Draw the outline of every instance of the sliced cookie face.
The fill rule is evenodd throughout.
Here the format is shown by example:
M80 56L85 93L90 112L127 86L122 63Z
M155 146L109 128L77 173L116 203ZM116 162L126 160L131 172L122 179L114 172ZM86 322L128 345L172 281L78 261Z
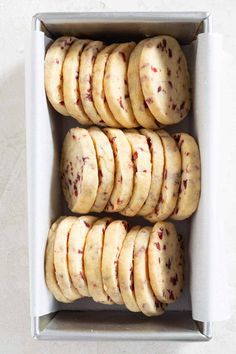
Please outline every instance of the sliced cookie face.
M92 120L94 124L99 125L106 125L102 119L98 113L94 105L92 93L92 78L94 63L98 53L103 49L105 43L98 41L91 41L84 49L81 56L79 76L79 88L83 107L88 117Z
M72 302L64 296L57 282L56 275L55 277L54 258L54 246L56 231L58 224L65 218L61 217L61 218L54 222L49 231L47 245L45 255L45 278L47 286L50 291L53 295L57 301L67 303Z
M93 216L81 216L74 222L72 226L70 231L70 235L68 243L68 261L69 271L73 285L82 296L91 296L88 290L87 281L85 276L84 261L84 251L87 234L92 227L97 218Z
M125 135L131 147L132 153L132 158L134 166L134 181L132 195L130 200L128 204L124 210L120 213L127 216L132 216L136 215L143 205L148 195L150 189L151 179L151 156L146 138L135 130L125 130Z
M165 157L165 166L163 176L163 182L160 197L154 212L144 217L152 222L162 221L168 218L172 213L176 205L178 196L178 192L180 183L181 171L181 158L179 150L175 141L167 132L163 130L156 131L160 137L162 141Z
M104 209L110 197L114 184L115 169L115 165L113 153L111 145L108 138L100 129L96 127L91 127L88 131L93 141L95 147L97 159L98 167L98 176L99 182L97 194L94 204L91 211L96 212L102 212Z
M92 297L94 301L99 302L105 304L113 304L113 302L104 290L103 284L102 273L102 259L103 247L105 231L107 227L112 220L108 218L104 218L95 222L87 235L86 240L84 255L84 264L85 274L87 281L89 293Z
M134 267L133 263L135 239L141 227L139 226L134 226L127 234L123 243L118 262L118 275L119 285L122 297L126 307L133 312L141 312L137 304L134 292L134 276L133 272Z
M152 114L147 105L144 98L141 85L139 68L140 58L142 51L143 47L148 40L146 39L137 44L133 50L130 56L128 67L128 88L130 96L130 99L134 115L137 121L142 127L146 128L155 129L161 126Z
M139 125L135 118L133 113L129 96L127 79L127 75L128 63L131 52L135 46L135 42L130 42L121 44L113 50L113 51L109 56L106 66L104 80L104 84L105 96L108 103L110 109L113 114L114 118L124 127L129 128L136 127Z
M171 217L176 220L182 220L187 218L192 215L197 208L200 196L201 182L201 176L200 155L197 143L196 142L193 137L188 134L184 133L180 133L178 134L174 134L173 136L177 144L181 154L182 164L181 181L177 203L174 211Z
M146 137L148 145L150 150L151 156L151 164L152 168L151 173L151 183L149 191L148 196L142 207L137 214L144 216L149 214L153 212L158 202L160 195L163 181L164 161L164 152L161 140L158 134L151 130L143 129L139 132Z
M174 224L166 222L159 222L154 225L151 234L148 249L148 264L151 286L156 297L160 301L164 303L173 303L180 295L183 289L184 281L184 250L182 237L177 235L177 233Z
M44 78L46 94L49 101L56 111L65 116L69 115L67 110L65 106L63 94L63 74L62 76L63 63L65 59L66 54L72 44L76 38L70 37L64 36L66 37L61 37L54 41L47 51L45 58L44 69Z
M124 304L124 302L119 288L118 277L118 260L122 246L124 240L127 234L128 225L126 221L116 220L109 224L105 231L103 251L102 260L102 276L105 293L106 292L115 304Z
M85 112L83 108L81 98L80 99L79 82L78 82L80 67L80 60L82 52L84 48L89 42L89 40L75 40L69 49L66 55L63 65L63 93L65 106L70 116L74 118L80 123L86 125L91 125L93 122L89 118Z
M92 76L92 95L95 107L98 113L107 126L114 127L122 127L115 119L107 103L104 91L104 81L105 69L107 61L109 56L112 52L119 44L113 44L104 48L97 56L94 64Z
M55 273L57 281L62 293L68 300L73 301L80 298L81 296L77 290L73 285L69 272L67 260L68 256L67 255L68 242L70 235L70 231L72 226L77 219L76 217L67 217L62 220L59 223L56 230L55 240L54 247L54 261Z
M148 257L147 253L149 240L151 232L151 227L143 227L138 233L135 240L134 255L134 285L135 295L138 306L143 313L147 316L155 316L160 315L164 313L165 305L158 301L155 297L150 285L148 270Z
M131 197L133 188L133 180L134 172L130 145L124 133L120 129L110 128L105 128L104 131L107 136L108 137L112 147L115 161L115 181L113 190L108 203L105 210L109 212L116 212L120 211L126 207Z
M79 213L85 213L89 212L94 203L97 195L98 185L98 171L95 148L91 137L86 129L80 128L72 128L67 134L63 144L60 169L61 173L61 180L63 192L69 208L71 211Z
M190 82L186 59L181 47L175 39L169 36L159 36L151 39L144 44L140 59L140 77L142 89L147 105L152 113L161 124L175 124L182 120L189 112L191 103L190 90Z

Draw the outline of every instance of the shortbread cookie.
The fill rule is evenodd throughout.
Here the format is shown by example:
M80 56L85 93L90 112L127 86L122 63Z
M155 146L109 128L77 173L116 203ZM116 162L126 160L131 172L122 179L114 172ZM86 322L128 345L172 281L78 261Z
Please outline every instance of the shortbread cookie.
M72 226L70 231L70 235L68 243L68 263L69 271L72 282L74 286L77 290L82 296L91 296L89 292L85 275L84 262L84 251L86 239L88 233L92 227L97 218L93 216L81 216L74 222Z
M137 127L139 125L135 118L133 113L129 96L127 80L127 75L128 63L131 52L135 46L135 42L130 42L128 43L124 43L115 48L108 58L106 66L104 80L104 84L105 96L108 103L110 109L113 114L114 118L124 127L129 128Z
M99 182L97 194L94 204L91 210L93 212L102 212L104 209L109 199L114 185L115 167L114 158L112 148L108 138L100 129L96 127L91 127L88 131L93 141L95 147L97 159L98 167L98 176Z
M80 123L84 125L90 125L93 123L89 118L85 112L83 108L80 96L79 85L78 81L80 68L80 60L81 54L84 48L89 42L89 40L76 40L71 46L68 51L64 61L63 68L63 93L65 106L70 116L74 118Z
M190 80L185 56L180 46L176 40L169 36L157 36L144 43L140 59L140 79L143 93L147 104L151 112L160 123L169 125L177 123L186 117L190 109L191 104L190 87Z
M151 227L143 227L138 233L135 240L134 255L134 285L135 295L138 306L143 313L147 316L155 316L160 315L164 313L165 305L158 301L155 297L150 285L148 270L148 257L147 253L149 240L151 232Z
M146 138L146 137L140 134L135 129L125 131L125 135L129 142L131 147L132 153L132 158L134 166L134 182L132 194L131 198L128 204L124 210L120 213L127 216L132 216L136 215L143 205L147 198L150 189L151 179L151 156Z
M134 249L135 239L141 227L139 226L134 226L128 233L126 236L122 246L118 262L118 280L121 293L124 302L126 307L131 311L136 312L141 312L137 304L134 292L133 259L134 253Z
M109 212L118 212L125 208L129 201L131 197L133 188L133 181L134 171L131 152L131 148L129 143L124 133L120 129L110 128L105 128L104 131L108 137L112 147L114 155L115 161L115 181L113 190L108 203L105 210Z
M149 148L150 149L152 170L151 175L151 183L148 196L145 202L142 207L137 214L144 216L149 214L153 212L158 202L160 196L162 185L163 180L164 162L164 152L161 140L158 134L151 130L143 129L139 132L146 137Z
M134 115L137 121L142 127L146 128L155 129L161 126L152 114L147 105L144 98L141 85L139 72L140 74L139 64L142 51L144 44L150 39L146 39L137 44L137 45L133 50L130 56L128 67L128 88L130 96L130 99Z
M81 55L80 65L79 78L79 88L83 107L88 117L92 120L94 124L99 125L106 125L102 119L102 118L98 113L94 105L92 93L92 77L94 64L97 54L104 48L104 43L100 41L91 41L84 49Z
M94 64L92 76L92 95L95 107L99 115L103 119L107 126L114 127L122 127L115 119L107 103L104 91L104 81L105 69L107 61L109 56L112 52L119 44L113 44L104 48L97 56Z
M104 218L95 222L93 226L87 235L84 253L84 266L85 274L87 281L89 293L92 297L94 301L106 304L113 304L113 302L104 290L103 286L102 271L102 260L103 246L105 231L107 227L112 220L108 218Z
M68 116L69 114L65 106L63 94L63 77L62 72L64 59L71 45L76 38L72 37L68 37L64 36L66 37L61 37L54 41L47 51L45 58L44 69L44 78L46 94L49 101L56 111L65 116Z
M165 166L163 176L163 182L160 197L154 212L144 217L152 222L155 222L167 219L172 213L176 205L178 197L178 192L180 183L181 171L181 158L179 150L175 141L167 132L163 130L159 130L158 134L161 138L164 149L165 159Z
M68 256L67 252L68 246L68 242L70 235L70 231L72 226L77 219L78 218L70 216L65 218L59 222L56 231L54 247L54 263L56 279L59 286L64 296L71 301L81 298L81 296L75 287L73 286L69 272L68 265Z
M62 187L66 201L70 210L77 213L85 213L89 212L94 203L97 195L98 185L98 171L95 148L91 137L86 129L76 127L68 131L63 144L61 162L60 168L61 172L61 179Z
M105 231L103 251L102 260L102 276L105 293L106 292L115 304L124 304L124 302L119 288L118 277L118 260L119 256L122 246L124 240L127 233L128 225L126 221L116 220L109 224Z
M183 289L184 281L184 250L182 237L177 235L177 233L174 224L166 222L159 222L154 225L151 234L148 249L148 264L151 286L156 297L160 301L164 303L173 303L180 295Z
M66 303L72 302L66 298L63 294L59 286L58 285L57 280L55 275L54 260L54 246L56 230L58 225L63 219L63 216L53 223L49 231L47 245L45 255L45 277L46 283L48 288L55 298L58 301Z
M182 168L181 181L177 203L174 211L171 217L176 220L182 220L187 218L192 215L197 208L199 200L200 195L201 183L201 175L200 156L198 146L196 142L193 137L188 134L184 133L180 133L178 134L174 134L173 136L178 145L181 154L182 162Z

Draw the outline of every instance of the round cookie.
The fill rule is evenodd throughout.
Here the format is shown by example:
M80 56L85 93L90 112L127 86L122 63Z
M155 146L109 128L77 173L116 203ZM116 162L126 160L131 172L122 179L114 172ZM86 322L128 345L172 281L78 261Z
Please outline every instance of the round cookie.
M78 218L70 216L65 218L59 222L55 233L54 252L54 260L55 274L57 281L59 287L60 287L61 291L66 298L71 301L81 298L81 296L77 290L73 285L70 276L69 272L67 259L68 259L67 251L68 245L68 240L70 236L70 231L72 226L77 219Z
M140 133L146 137L148 145L150 150L151 156L151 163L152 167L151 176L151 183L148 196L141 209L139 210L138 215L144 216L149 214L153 212L158 202L161 191L163 179L164 163L164 152L161 140L158 134L154 131L145 129L140 129Z
M48 288L53 295L57 301L67 303L72 302L66 298L63 294L59 286L58 285L55 274L54 263L54 246L56 230L58 225L64 218L62 217L53 223L49 231L47 245L45 255L45 280Z
M80 65L79 78L79 86L80 94L84 110L93 123L97 125L106 125L102 119L96 110L93 100L92 93L92 77L94 64L97 54L104 48L104 43L100 41L91 41L84 49L81 55Z
M125 135L122 130L113 128L105 128L104 131L106 135L107 135L112 147L115 160L115 181L113 190L108 203L105 210L109 212L118 212L125 208L129 201L131 197L133 188L133 182L134 172L130 145Z
M80 96L78 79L79 75L80 67L80 60L81 54L84 48L89 42L89 40L75 40L69 49L65 58L63 65L63 93L65 106L70 116L76 119L80 124L87 125L91 125L92 121L88 117L83 108Z
M54 41L47 51L46 53L44 65L44 76L45 90L49 101L56 111L65 116L69 115L64 103L63 90L63 78L62 73L63 63L67 52L72 44L76 38L70 37L64 36L66 37L61 37Z
M64 195L70 210L77 213L88 213L93 205L97 195L98 185L98 171L95 148L91 137L86 129L81 128L76 128L70 129L64 140L62 151L60 168L61 174L61 182Z
M138 306L143 313L147 316L155 316L160 315L164 313L165 305L158 301L155 297L150 285L148 270L148 258L147 253L149 240L151 232L151 227L143 227L138 233L135 240L134 255L134 285L135 295Z
M180 133L178 134L174 134L173 136L177 144L181 154L182 162L182 167L181 180L178 198L176 206L171 218L177 220L183 220L187 218L193 214L197 208L200 196L201 182L201 170L200 155L199 151L198 146L194 138L188 134L184 133Z
M128 67L128 88L130 96L130 99L134 115L137 121L142 127L152 129L157 129L160 125L150 111L145 101L142 90L139 73L139 66L140 58L144 44L150 39L145 39L136 45L132 52L130 56Z
M140 134L135 130L125 130L125 135L131 147L132 153L132 158L134 166L134 182L132 194L131 198L128 204L125 209L121 211L121 214L128 216L133 216L137 214L146 200L150 189L151 179L151 156L146 138L146 137Z
M99 183L96 198L92 208L91 207L91 212L102 212L104 209L109 199L114 185L115 167L114 158L112 148L108 138L100 129L96 127L91 127L88 131L93 141L95 147L97 159L98 167L98 175Z
M104 86L105 96L110 109L113 114L114 118L124 127L129 128L137 127L139 125L135 118L133 113L129 96L127 81L127 73L129 57L131 53L135 46L135 42L129 42L118 45L109 56L107 62L105 70L104 82Z
M110 297L106 293L103 288L102 269L102 259L103 247L105 231L108 225L112 220L108 218L104 218L98 220L95 222L87 235L84 253L84 268L88 286L88 290L94 301L99 302L105 304L114 304Z
M117 220L110 223L106 229L105 232L103 249L102 260L102 276L105 293L106 292L115 304L124 304L121 293L119 288L118 277L118 260L119 256L122 246L124 240L127 234L128 225L126 221Z
M186 117L190 109L191 104L190 83L189 73L185 56L179 44L173 37L167 36L158 36L146 41L143 47L140 59L140 79L143 93L148 107L153 115L160 123L169 125L177 123Z
M133 312L141 312L137 304L134 292L133 266L133 261L134 247L135 239L141 227L139 226L134 226L127 234L123 243L119 257L118 264L118 280L121 294L126 307Z
M92 95L95 107L99 115L103 119L107 126L114 127L122 127L115 119L107 103L104 91L104 81L105 69L107 61L109 56L112 52L119 44L113 44L104 48L97 56L94 64L92 78Z
M148 249L148 264L151 286L156 298L163 303L173 303L180 295L183 289L184 281L184 258L183 241L181 236L177 234L174 224L166 222L158 222L153 227L150 238Z
M167 219L172 213L176 205L178 196L178 192L180 183L181 169L181 158L179 150L175 141L165 130L160 130L157 132L160 137L163 145L165 158L165 166L163 176L163 182L160 196L157 204L154 211L146 216L144 217L151 222L155 222Z
M70 276L72 281L73 285L82 296L91 296L88 290L87 281L85 276L84 261L84 251L86 239L88 233L92 227L97 218L93 216L81 216L75 221L71 228L70 232L70 236L68 242L68 264Z

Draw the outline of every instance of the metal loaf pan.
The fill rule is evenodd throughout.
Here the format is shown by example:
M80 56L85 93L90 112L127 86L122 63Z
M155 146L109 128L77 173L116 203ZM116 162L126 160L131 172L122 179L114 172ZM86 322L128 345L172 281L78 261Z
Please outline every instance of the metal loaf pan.
M118 307L111 308L82 301L79 306L58 305L57 310L42 316L35 316L35 297L39 296L40 286L38 279L34 274L37 267L37 261L33 255L35 251L35 242L37 226L34 209L40 196L32 197L32 188L29 197L29 223L30 261L32 328L32 334L36 339L59 340L164 340L205 341L211 339L212 323L193 321L191 313L191 302L187 311L185 306L175 308L158 318L147 318L139 314L134 314ZM54 39L62 35L74 35L83 38L99 39L109 42L133 40L138 41L146 37L164 34L172 35L183 45L191 43L198 34L211 31L211 18L207 12L189 12L177 13L173 12L159 13L112 13L46 13L36 14L33 18L33 32L38 31L42 32L48 37ZM63 136L70 126L76 125L72 119L61 118L48 106L51 133L55 154L55 159L58 159L58 153ZM58 196L53 197L53 193L49 204L48 217L49 223L58 216L69 212L65 207L58 184L57 163L55 163L55 170L51 171L51 183ZM40 134L40 123L36 127L36 133L32 124L33 117L28 112L28 161L33 159L36 154L38 158L44 154L42 147L44 143L43 136L34 138L35 134ZM31 187L38 182L31 163L29 163L29 183ZM37 74L37 66L35 70L30 71L31 80ZM42 240L36 242L45 242L44 234ZM36 102L36 106L40 105L40 102ZM190 230L189 225L185 226ZM26 101L26 106L30 105ZM186 129L191 131L191 127Z

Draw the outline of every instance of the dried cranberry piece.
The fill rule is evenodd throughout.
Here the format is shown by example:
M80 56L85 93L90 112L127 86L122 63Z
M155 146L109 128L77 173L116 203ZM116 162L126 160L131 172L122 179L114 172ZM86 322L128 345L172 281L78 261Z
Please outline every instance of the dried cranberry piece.
M145 100L147 104L152 104L154 101L152 97L150 97Z
M158 71L156 67L151 66L151 70L156 73Z

